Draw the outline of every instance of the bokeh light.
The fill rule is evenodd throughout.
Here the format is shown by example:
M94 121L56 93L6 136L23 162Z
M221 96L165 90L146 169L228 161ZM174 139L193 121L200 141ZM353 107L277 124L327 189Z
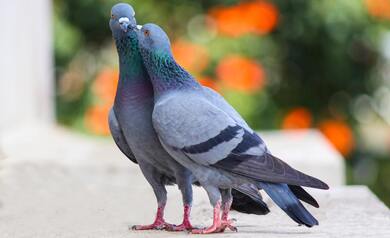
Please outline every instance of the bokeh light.
M109 110L112 106L107 105L95 105L88 108L85 114L85 117L84 122L87 128L92 132L97 135L109 135L110 133L108 123L107 124Z
M390 1L388 0L365 0L366 6L367 4L367 9L370 14L375 17L386 19L386 20L390 20Z
M206 76L202 76L197 78L198 82L204 86L208 87L216 91L219 91L219 88L216 82L216 81L211 78Z
M309 110L303 107L299 107L291 110L286 114L283 120L282 124L282 128L285 129L306 129L311 127L312 123L312 116Z
M319 126L319 127L322 132L339 152L346 156L347 155L351 152L354 146L354 138L352 130L346 122L339 120L326 120L322 122L321 122Z
M215 19L219 33L235 37L250 33L259 34L265 34L271 32L275 27L278 21L278 12L276 7L271 3L267 1L259 0L257 1L247 1L239 3L239 4L227 7L223 6L219 6L211 9L209 13L211 17Z
M242 56L235 55L233 56L229 56L221 60L218 65L216 69L216 73L218 78L223 86L228 88L251 93L256 91L262 89L265 83L265 74L263 69L261 65L253 60Z
M193 43L180 39L173 42L172 47L172 51L175 58L178 63L187 70L193 73L198 73L203 71L207 67L208 63L208 53L205 47L198 44Z

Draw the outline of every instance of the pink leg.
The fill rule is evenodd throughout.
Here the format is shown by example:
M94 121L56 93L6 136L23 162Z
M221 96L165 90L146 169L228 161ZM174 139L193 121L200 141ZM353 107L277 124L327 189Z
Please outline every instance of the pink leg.
M222 232L227 228L228 228L232 231L238 232L237 231L239 230L234 226L232 225L235 220L233 219L228 219L228 216L232 202L232 200L230 200L225 203L224 202L223 209L220 230L220 232Z
M169 228L172 228L167 230L171 231L182 231L186 230L190 231L195 228L191 225L190 220L191 205L187 204L185 204L184 207L184 211L183 220L182 224L175 226L177 225L173 225L173 226Z
M163 219L164 214L165 204L163 204L158 206L157 212L155 220L152 224L148 225L135 225L131 228L134 230L158 230L169 229L172 225L165 222L164 217Z
M219 232L219 229L221 225L221 220L220 216L221 210L221 201L219 200L215 206L214 208L213 223L209 228L197 229L193 229L191 232L191 233L196 234L206 234Z

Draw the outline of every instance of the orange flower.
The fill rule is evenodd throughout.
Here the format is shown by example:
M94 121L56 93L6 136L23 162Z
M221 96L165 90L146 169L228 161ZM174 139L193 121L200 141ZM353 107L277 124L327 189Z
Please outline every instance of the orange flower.
M215 20L217 27L218 31L223 34L234 37L249 33L260 34L265 34L270 32L274 29L277 24L278 20L278 13L277 9L273 4L263 0L255 0L257 1L243 2L233 6L228 7L224 7L220 6L210 10L209 15Z
M199 83L216 91L218 91L218 90L215 80L212 79L208 77L199 77L198 79Z
M372 16L385 19L390 20L390 0L365 0L365 3L368 11Z
M108 115L111 105L107 104L103 105L99 105L93 106L87 109L84 119L85 126L86 126L88 130L89 130L95 134L102 135L109 135L110 132L108 122Z
M207 67L209 59L207 50L203 46L186 41L182 40L177 40L172 44L172 48L173 54L177 62L183 67L187 70L193 73L198 73L203 71Z
M105 103L111 104L113 103L117 87L117 85L119 77L119 73L117 70L106 68L101 71L94 82L93 81L93 85L92 89L96 96L100 99Z
M306 108L302 107L298 107L289 111L283 120L282 127L284 129L301 129L310 128L310 127L312 123L312 116L310 112Z
M354 140L353 133L350 127L344 122L340 120L326 120L319 125L319 127L322 132L329 140L341 154L346 155L348 155L352 150L354 146Z
M250 59L240 56L230 56L221 60L219 64L216 69L216 73L222 84L228 88L246 92L253 92L260 89L264 86L265 76L264 72L260 64L257 63Z

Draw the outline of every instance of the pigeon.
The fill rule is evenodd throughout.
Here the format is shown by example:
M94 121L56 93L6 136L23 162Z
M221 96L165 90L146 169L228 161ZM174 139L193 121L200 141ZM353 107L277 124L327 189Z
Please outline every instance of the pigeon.
M191 230L193 234L202 234L222 232L227 228L233 231L237 230L228 215L232 202L232 188L244 185L264 190L275 203L293 220L300 225L311 227L319 223L303 205L299 199L315 207L319 207L315 199L300 186L309 187L320 189L329 189L328 185L318 179L296 170L280 159L271 154L265 143L258 134L253 131L245 121L223 97L213 90L202 87L195 78L179 65L173 57L169 39L166 33L157 25L149 23L144 25L138 32L139 46L143 61L153 86L154 94L154 107L152 117L153 126L164 148L178 162L190 170L208 194L210 202L213 207L213 223L210 227Z
M139 225L133 226L134 230L164 229L172 231L191 230L190 215L192 200L192 184L197 182L190 170L184 167L170 156L161 145L152 125L152 112L154 103L153 90L149 77L143 65L141 56L138 49L137 28L134 9L129 5L124 3L118 3L112 7L109 25L115 42L119 58L120 77L115 98L114 104L109 113L109 125L112 136L117 146L131 161L139 165L141 170L147 181L152 187L157 200L158 207L155 221L149 225ZM164 221L164 210L167 199L167 192L164 185L177 184L183 196L184 212L183 222L179 225L172 225ZM270 211L267 206L262 200L260 194L248 185L243 185L237 189L249 195L245 195L237 191L239 206L235 206L236 210L254 214L266 214Z
M120 77L118 83L114 104L109 114L109 125L112 136L119 149L132 161L138 164L147 181L151 186L156 197L158 206L156 217L153 223L149 225L136 225L131 228L136 230L163 229L188 230L193 229L189 219L192 200L192 184L194 180L193 176L190 171L178 163L169 156L161 146L154 131L152 124L151 117L153 106L153 91L139 53L137 36L134 30L137 27L135 17L135 12L130 5L124 3L120 3L113 6L111 10L111 16L109 24L116 46L119 58ZM167 223L164 219L164 210L167 199L167 193L165 185L177 183L183 196L184 210L184 217L181 225L175 226Z

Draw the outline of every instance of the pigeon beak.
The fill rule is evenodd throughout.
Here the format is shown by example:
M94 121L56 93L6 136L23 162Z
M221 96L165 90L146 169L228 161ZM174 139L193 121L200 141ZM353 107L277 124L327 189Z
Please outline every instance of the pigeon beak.
M121 31L127 32L129 30L129 26L133 27L132 25L134 24L131 24L129 18L125 17L120 17L118 21L119 21L120 27L123 30Z

